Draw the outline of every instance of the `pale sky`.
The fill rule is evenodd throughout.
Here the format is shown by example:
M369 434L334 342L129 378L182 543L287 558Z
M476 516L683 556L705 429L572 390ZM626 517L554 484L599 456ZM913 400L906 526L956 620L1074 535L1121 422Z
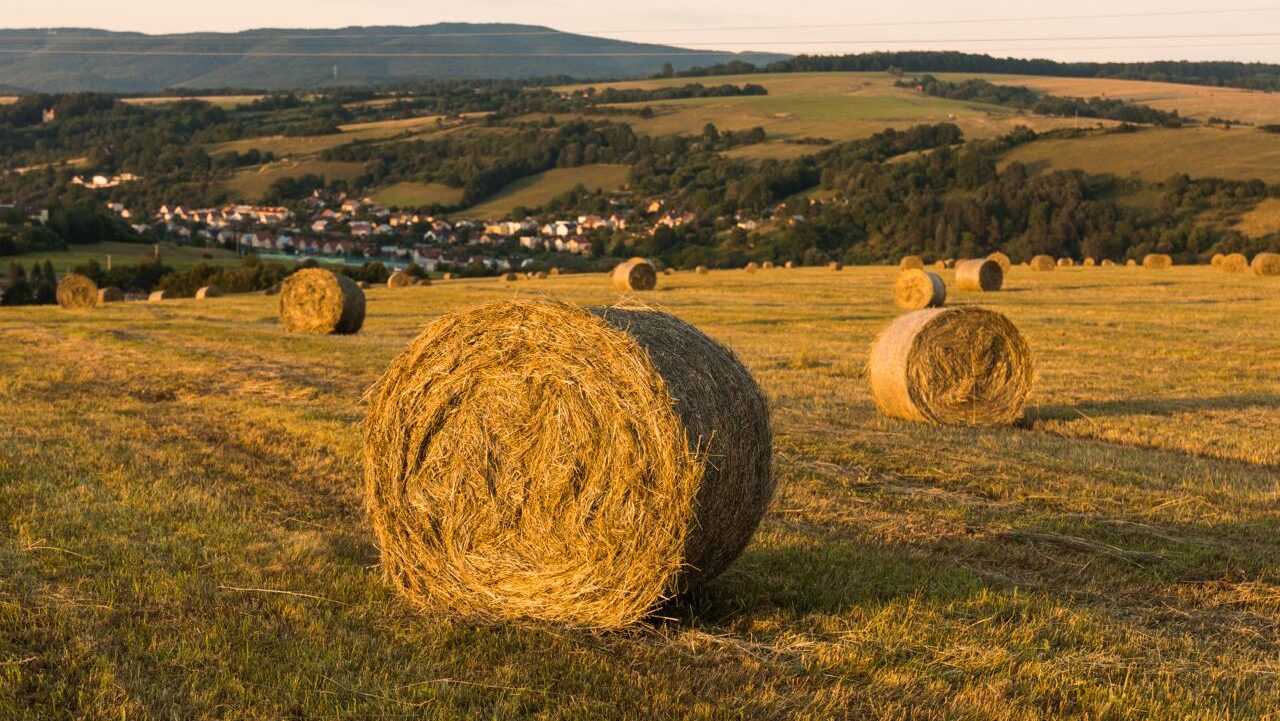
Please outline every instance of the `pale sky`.
M996 0L962 3L939 0L862 3L834 0L790 2L739 0L651 0L635 3L602 2L598 0L461 0L449 3L414 0L222 0L212 3L166 0L0 0L0 26L8 28L85 27L157 33L241 30L255 28L334 28L356 25L420 25L446 21L527 23L620 39L712 49L784 52L838 53L901 49L937 49L1068 60L1222 59L1280 62L1280 0L1209 3L1180 0L1078 0L1071 2Z

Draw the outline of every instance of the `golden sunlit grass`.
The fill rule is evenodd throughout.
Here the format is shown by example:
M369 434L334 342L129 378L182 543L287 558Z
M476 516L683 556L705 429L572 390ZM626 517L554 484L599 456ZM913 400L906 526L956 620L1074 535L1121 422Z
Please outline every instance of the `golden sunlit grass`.
M0 310L0 704L3 718L229 717L234 718L539 718L1208 719L1273 717L1280 704L1276 619L1280 614L1280 362L1274 328L1280 309L1280 279L1177 266L1160 272L1123 268L1011 269L999 294L955 294L952 305L979 303L1009 316L1030 345L1038 375L1025 417L1012 428L939 428L884 418L874 408L863 370L874 335L897 315L891 295L898 268L798 269L760 279L737 269L663 276L646 298L734 348L774 405L776 497L753 543L724 576L647 628L600 636L534 626L476 625L418 615L382 583L360 490L362 393L429 320L490 300L543 293L586 305L618 301L604 274L555 276L534 285L465 279L428 287L370 289L365 327L355 336L286 336L277 323L274 298L254 295L111 305L93 309L21 308Z

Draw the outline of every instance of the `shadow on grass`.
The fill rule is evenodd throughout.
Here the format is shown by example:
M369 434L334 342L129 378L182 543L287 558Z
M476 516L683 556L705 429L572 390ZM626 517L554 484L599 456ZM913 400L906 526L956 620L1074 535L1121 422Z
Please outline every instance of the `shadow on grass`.
M1141 398L1105 401L1091 401L1070 405L1064 404L1040 406L1028 409L1021 422L1022 426L1031 427L1036 421L1071 420L1082 418L1127 416L1132 415L1167 416L1183 413L1218 410L1240 410L1253 408L1280 409L1280 395L1268 393L1255 393L1226 396L1182 398Z

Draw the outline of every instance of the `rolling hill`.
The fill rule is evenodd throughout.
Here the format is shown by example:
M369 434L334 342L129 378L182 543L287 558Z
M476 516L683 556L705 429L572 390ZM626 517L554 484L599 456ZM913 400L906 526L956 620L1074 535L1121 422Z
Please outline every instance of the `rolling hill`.
M699 52L676 47L627 42L562 32L549 28L530 25L446 23L413 27L355 27L330 30L264 29L230 33L199 33L162 35L83 29L30 29L0 30L0 87L45 92L93 91L139 93L175 88L248 88L269 90L395 82L424 78L498 78L564 76L584 78L640 76L655 73L668 61L676 69L734 60L769 62L786 56L756 53Z

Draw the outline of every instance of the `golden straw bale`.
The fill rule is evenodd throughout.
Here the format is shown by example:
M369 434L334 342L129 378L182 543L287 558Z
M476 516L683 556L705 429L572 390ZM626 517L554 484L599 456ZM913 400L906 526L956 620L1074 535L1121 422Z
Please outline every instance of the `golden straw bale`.
M941 277L935 274L918 269L910 269L900 273L895 283L893 295L895 302L899 307L910 310L943 306L946 298L946 287Z
M834 261L830 261L827 266L830 270L841 271L844 267L842 263Z
M113 286L103 288L98 290L98 304L102 304L116 302L121 302L125 300L125 294L120 288Z
M88 277L80 274L71 273L63 277L56 286L56 300L59 306L70 309L89 308L94 307L98 301L98 288L94 281Z
M1145 269L1160 270L1167 269L1173 265L1173 261L1172 257L1166 254L1147 254L1143 259L1142 264Z
M1086 257L1083 261L1082 265L1086 267L1092 267L1096 265L1096 260L1092 257Z
M1249 260L1243 254L1237 253L1232 253L1223 257L1217 267L1225 273L1242 273L1246 272L1250 269Z
M500 275L499 278L501 282L506 283L515 282L519 280L519 276L513 272L508 272Z
M707 267L703 265L698 265L695 269L695 273L700 274L707 274L709 271Z
M171 299L172 295L169 291L161 289L162 290L156 290L150 293L148 297L148 302L156 302Z
M1001 290L1004 274L1002 269L997 261L989 259L960 260L956 268L956 285L958 289L966 291L989 292Z
M412 286L414 281L413 277L406 273L401 271L394 271L389 277L386 285L390 288L400 288Z
M1280 254L1263 252L1256 255L1253 259L1251 265L1255 274L1261 276L1275 276L1280 275Z
M208 286L205 286L198 289L195 296L198 299L206 299L222 297L223 294L220 288L215 285Z
M774 269L775 266L773 262L769 261L764 261L761 266L764 270Z
M997 251L990 254L987 258L996 262L1000 265L1002 271L1007 274L1010 269L1013 265L1010 258L1005 253Z
M925 264L919 255L906 255L900 259L899 266L900 270L923 269Z
M287 332L322 334L352 334L360 331L365 317L366 304L364 291L349 277L321 268L301 269L283 281L278 301L278 311L282 326Z
M872 395L880 410L890 416L916 421L955 425L989 426L1010 424L1019 417L1031 391L1033 369L1029 348L1016 327L1001 313L974 307L917 310L901 316L888 326L875 341L870 354L869 373Z
M745 271L749 273L753 273L757 271L759 267L756 262L750 262L744 267Z
M1222 253L1215 253L1211 259L1211 267L1219 267L1226 256Z
M1066 257L1057 260L1057 265L1060 267L1072 267L1076 264L1073 259Z
M547 300L517 300L490 304L435 320L391 365L371 393L364 438L365 497L386 580L412 603L426 610L486 621L530 619L589 628L618 628L640 621L667 600L709 581L726 568L747 545L773 494L769 413L764 394L733 353L682 320L650 309L577 307Z
M1126 260L1125 266L1131 268L1136 267L1137 263L1135 259L1131 258Z
M1034 271L1049 271L1054 270L1057 266L1056 262L1050 255L1035 255L1030 262L1030 268Z
M611 279L616 291L645 291L652 290L656 287L657 275L653 265L643 258L633 258L625 262L618 264L612 272Z

